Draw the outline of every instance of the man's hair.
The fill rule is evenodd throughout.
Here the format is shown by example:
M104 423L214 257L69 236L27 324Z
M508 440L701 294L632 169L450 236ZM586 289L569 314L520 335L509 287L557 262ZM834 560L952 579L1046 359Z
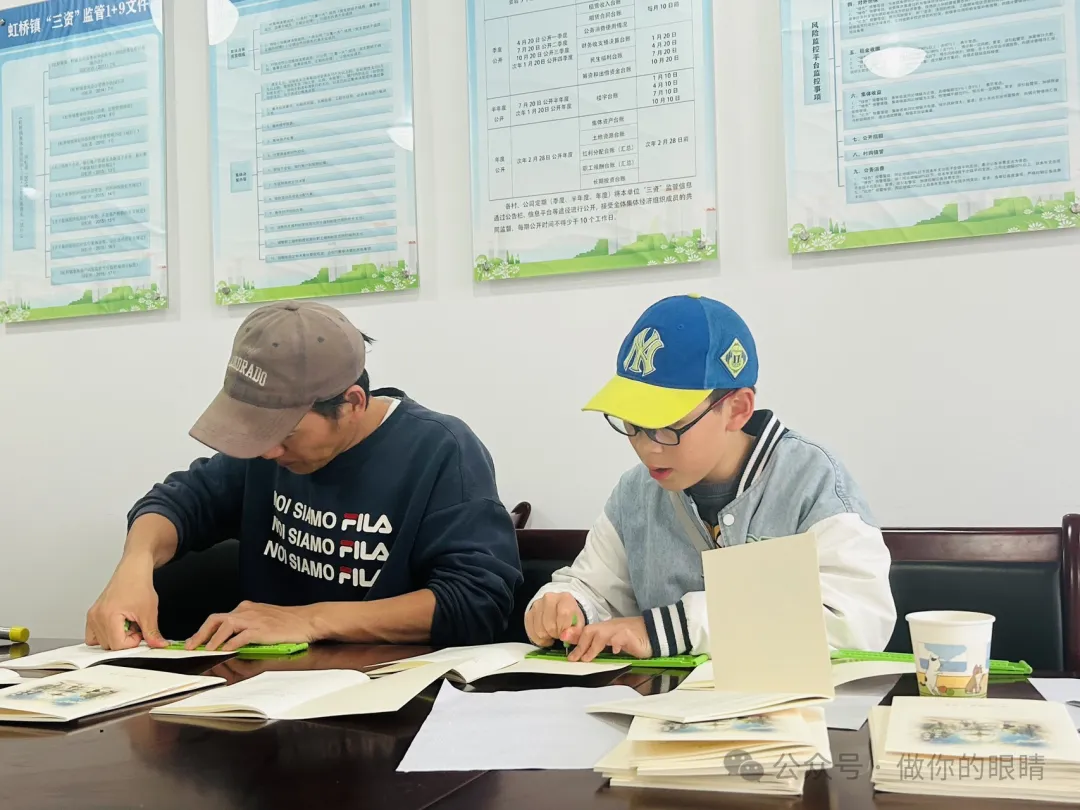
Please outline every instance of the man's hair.
M340 409L347 401L345 391L329 399L315 402L310 410L324 418L336 420L339 414ZM354 385L361 387L365 396L365 402L370 399L370 378L366 368ZM375 340L366 334L362 334L364 342L369 345L373 344Z

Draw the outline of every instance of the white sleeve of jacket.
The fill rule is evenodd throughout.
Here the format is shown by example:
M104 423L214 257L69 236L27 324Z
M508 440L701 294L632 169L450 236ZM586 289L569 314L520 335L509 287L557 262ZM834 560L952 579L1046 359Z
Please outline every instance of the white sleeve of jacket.
M630 581L625 548L614 526L606 513L602 513L589 532L583 549L571 565L553 573L552 582L542 587L526 607L526 614L534 602L548 593L570 593L576 598L584 613L587 623L596 623L614 618L640 615Z
M834 649L884 650L893 632L896 620L896 610L889 579L891 557L880 530L865 523L857 514L844 513L822 520L809 528L817 540L823 604L829 644Z
M817 539L823 608L828 641L832 649L884 650L892 634L896 619L896 611L889 580L891 558L880 531L862 521L858 514L844 513L818 522L808 529ZM677 603L648 610L644 615L654 655L700 654L711 652L705 591L689 592Z

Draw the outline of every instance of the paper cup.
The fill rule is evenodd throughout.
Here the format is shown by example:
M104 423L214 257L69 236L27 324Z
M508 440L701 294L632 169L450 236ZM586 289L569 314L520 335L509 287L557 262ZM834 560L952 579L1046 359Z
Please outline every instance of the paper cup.
M984 698L987 694L992 627L996 617L989 614L963 611L925 611L907 614L920 696Z

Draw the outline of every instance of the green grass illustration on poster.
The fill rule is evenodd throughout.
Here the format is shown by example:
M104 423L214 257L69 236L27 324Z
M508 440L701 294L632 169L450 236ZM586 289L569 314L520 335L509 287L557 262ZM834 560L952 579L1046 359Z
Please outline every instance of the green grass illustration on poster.
M487 281L499 279L536 277L553 275L699 262L716 258L716 244L703 239L700 230L694 230L690 236L670 237L660 234L640 235L633 243L611 252L608 239L599 239L594 248L569 259L541 262L521 263L519 257L513 255L493 256L480 255L476 258L474 270L477 281Z
M1038 199L1034 202L1028 197L997 198L992 207L979 211L962 220L958 216L959 205L947 204L937 216L917 222L913 226L849 232L843 222L830 220L829 226L807 228L801 223L792 224L789 233L789 249L792 254L980 236L1034 232L1080 226L1080 205L1074 192L1068 192L1060 199Z
M167 308L168 304L167 296L161 293L155 282L145 287L120 286L102 294L95 300L93 290L86 290L81 297L61 306L35 307L26 302L14 302L0 301L0 323L15 323L156 310Z
M355 264L347 271L332 277L331 269L323 266L313 278L296 285L265 288L260 289L250 280L231 285L226 281L219 281L216 290L216 302L221 305L268 302L282 300L416 289L419 283L418 274L412 271L403 259L394 264Z

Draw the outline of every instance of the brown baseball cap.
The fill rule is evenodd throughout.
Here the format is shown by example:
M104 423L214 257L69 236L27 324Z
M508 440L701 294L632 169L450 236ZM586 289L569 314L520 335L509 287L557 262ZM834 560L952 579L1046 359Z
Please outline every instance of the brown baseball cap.
M364 370L366 353L363 334L339 311L322 303L283 301L257 309L243 321L235 339L222 390L189 432L192 437L227 456L244 459L259 457L282 442L316 402L332 398L355 384Z

